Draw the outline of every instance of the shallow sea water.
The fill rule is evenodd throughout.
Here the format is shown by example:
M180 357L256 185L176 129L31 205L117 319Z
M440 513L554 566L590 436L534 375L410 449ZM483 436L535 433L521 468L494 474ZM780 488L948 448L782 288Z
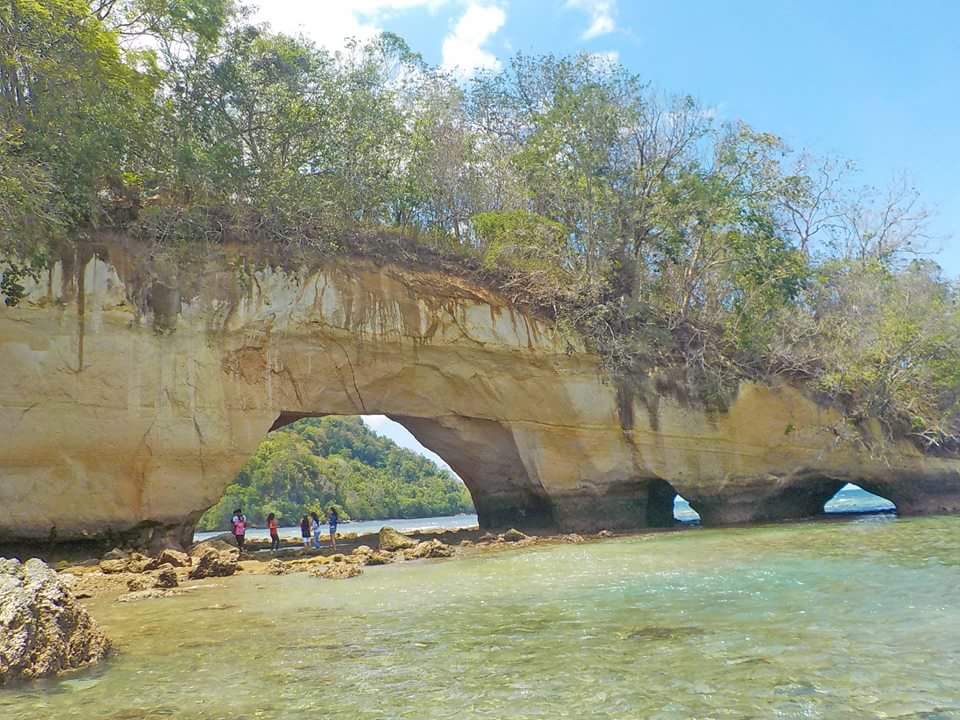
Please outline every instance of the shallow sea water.
M0 691L0 719L270 718L276 720L315 718L786 718L960 720L960 517L903 519L882 516L723 530L690 529L588 543L503 551L469 558L369 568L361 578L331 582L303 575L276 577L238 576L182 597L126 604L98 600L90 608L119 648L116 657L98 668L53 681Z

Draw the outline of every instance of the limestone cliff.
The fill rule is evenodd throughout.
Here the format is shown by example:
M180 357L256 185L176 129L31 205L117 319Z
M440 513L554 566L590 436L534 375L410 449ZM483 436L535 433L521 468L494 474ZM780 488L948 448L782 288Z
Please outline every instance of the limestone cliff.
M286 269L249 256L249 248L222 249L194 261L165 264L135 254L136 247L120 240L81 246L51 267L17 308L0 308L0 539L78 538L133 531L187 541L198 516L213 504L268 431L302 416L331 414L386 414L403 424L425 445L442 455L468 484L484 526L547 526L580 531L668 524L675 491L686 496L708 524L812 515L847 480L890 497L904 513L960 510L960 460L925 456L905 441L878 453L839 432L840 414L814 402L794 387L744 384L726 413L709 413L647 379L637 379L635 392L625 393L603 376L596 357L544 320L523 314L489 291L440 273L347 259L295 263Z

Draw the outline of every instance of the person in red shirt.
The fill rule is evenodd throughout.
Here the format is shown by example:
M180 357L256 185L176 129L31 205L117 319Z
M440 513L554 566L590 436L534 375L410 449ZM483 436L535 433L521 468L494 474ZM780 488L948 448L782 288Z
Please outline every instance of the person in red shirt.
M280 541L278 531L278 525L276 517L274 513L269 513L267 517L267 526L269 530L271 541L271 550L274 551L279 550L280 546Z

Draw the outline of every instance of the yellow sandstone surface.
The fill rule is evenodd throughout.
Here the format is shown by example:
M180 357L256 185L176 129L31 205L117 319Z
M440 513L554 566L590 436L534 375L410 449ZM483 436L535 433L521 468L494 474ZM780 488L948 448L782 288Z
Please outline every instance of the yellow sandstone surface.
M188 540L196 519L223 491L269 430L306 415L385 414L404 424L422 443L440 453L468 484L484 527L555 527L566 530L624 529L669 523L673 495L678 490L699 510L706 524L810 516L847 480L893 499L902 513L960 510L960 460L925 456L906 441L871 451L834 410L820 406L794 387L743 384L727 411L709 413L651 379L638 379L629 393L603 375L596 357L544 320L523 314L492 292L443 274L344 258L284 268L228 248L195 260L162 265L139 255L121 238L76 249L52 266L17 307L0 310L0 539L64 539L133 532L146 539Z

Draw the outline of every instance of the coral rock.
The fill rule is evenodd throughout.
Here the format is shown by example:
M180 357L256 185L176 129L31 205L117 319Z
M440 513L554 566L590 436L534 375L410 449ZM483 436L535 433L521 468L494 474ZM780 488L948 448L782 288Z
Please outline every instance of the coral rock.
M110 649L110 642L54 571L40 560L32 559L23 564L16 560L0 559L0 685L17 680L28 680L56 674L97 662L105 657Z

